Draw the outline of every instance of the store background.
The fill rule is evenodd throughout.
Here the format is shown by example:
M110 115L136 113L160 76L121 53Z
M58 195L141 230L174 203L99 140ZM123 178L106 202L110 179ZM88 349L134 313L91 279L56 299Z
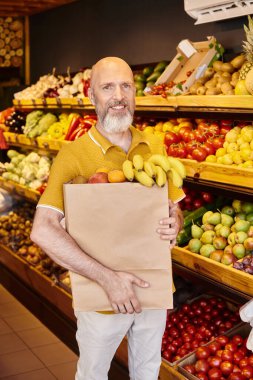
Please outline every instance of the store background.
M246 17L237 18L229 20L198 25L194 25L194 20L184 10L184 0L130 0L126 1L110 0L80 0L70 4L42 13L30 17L31 76L31 82L36 82L39 76L51 71L55 66L58 73L65 73L69 65L72 72L84 67L89 67L99 59L105 56L118 56L123 58L131 65L154 62L164 59L170 60L174 57L177 44L183 39L189 38L193 41L200 41L205 40L207 36L214 35L217 39L226 49L226 54L232 55L241 51L241 43L244 38L243 24L248 22Z

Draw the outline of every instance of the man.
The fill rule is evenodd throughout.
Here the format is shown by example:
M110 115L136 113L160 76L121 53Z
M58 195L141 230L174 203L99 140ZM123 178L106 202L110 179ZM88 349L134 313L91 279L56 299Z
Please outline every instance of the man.
M82 175L87 178L95 172L97 168L105 166L112 169L120 169L125 159L136 153L141 154L148 151L162 152L163 148L161 142L150 136L151 141L147 142L147 137L131 126L135 105L135 89L132 71L124 60L114 57L108 57L97 62L92 69L89 97L95 107L98 118L97 124L84 136L61 149L52 167L48 185L38 204L31 237L54 261L71 271L86 277L98 283L105 290L114 312L108 315L96 312L76 312L78 328L77 337L80 352L76 380L106 380L111 361L117 348L124 336L128 334L129 350L129 370L131 380L157 380L161 359L161 341L165 326L166 316L166 310L142 310L140 303L135 294L134 286L149 287L148 283L127 272L114 271L104 266L89 256L89 252L83 252L61 225L61 221L64 216L63 195L63 184L69 181L78 175ZM157 231L161 239L169 240L175 245L175 240L180 227L180 217L177 206L171 203L170 217L161 221Z

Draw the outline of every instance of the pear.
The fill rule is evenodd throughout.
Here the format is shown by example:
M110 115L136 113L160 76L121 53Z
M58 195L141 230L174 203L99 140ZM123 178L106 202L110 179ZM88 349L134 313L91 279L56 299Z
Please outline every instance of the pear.
M219 236L220 237L215 237L213 240L213 246L218 250L222 250L226 247L227 243L227 239L225 237Z
M214 230L214 226L212 224L205 223L204 225L203 223L201 227L203 231Z
M251 237L249 237L245 239L243 244L244 244L245 249L248 250L252 251L253 249L253 238Z
M214 224L212 225L216 225L220 223L221 223L221 216L220 212L215 212L211 215L210 215L207 221L209 223Z
M225 226L231 227L234 222L234 220L232 216L222 213L221 214L221 223L224 227Z
M203 228L201 228L195 224L194 223L191 227L191 234L193 238L200 239L204 231L201 229Z
M188 248L191 252L198 253L199 253L200 249L202 245L201 241L199 239L195 238L194 238L190 240L188 244Z
M200 241L204 244L210 244L212 243L215 236L215 232L212 230L207 230L209 231L205 231L202 235L200 239Z
M231 232L228 237L227 240L229 245L234 246L236 244L235 240L236 232Z
M242 211L241 206L242 206L242 202L239 200L233 200L232 205L232 206L234 209L236 213L240 213Z
M248 233L248 237L253 237L253 225L251 225L247 233Z
M212 214L213 216L213 212L212 211L208 211L203 215L202 220L202 224L204 224L208 223L208 219Z
M232 249L234 248L230 245L227 245L224 249L224 253L228 253L232 254L233 253Z
M235 257L231 251L231 253L227 252L226 253L224 252L221 259L221 263L226 265L230 265L235 261Z
M210 258L211 259L215 261L220 262L223 255L223 250L216 250L212 252L211 251Z
M236 232L235 238L235 242L238 243L242 244L248 236L248 234L247 233L243 231L238 231L240 232Z
M215 249L213 245L209 244L204 244L200 249L200 255L204 256L205 257L210 257L211 254L214 250L215 252Z
M250 226L250 222L249 222L245 220L240 220L235 223L235 228L236 232L242 231L247 232L249 230Z
M246 252L244 245L238 243L233 246L233 253L236 258L239 259L243 258L245 255L245 250Z
M235 214L234 219L235 222L239 220L246 220L246 214L242 212Z
M242 211L246 213L247 214L252 213L253 211L253 203L249 202L243 202L241 207Z
M231 232L230 228L231 227L224 225L219 229L219 235L222 237L228 238L228 237Z
M221 213L224 214L231 216L233 216L235 213L235 211L233 207L231 206L225 206L221 209Z

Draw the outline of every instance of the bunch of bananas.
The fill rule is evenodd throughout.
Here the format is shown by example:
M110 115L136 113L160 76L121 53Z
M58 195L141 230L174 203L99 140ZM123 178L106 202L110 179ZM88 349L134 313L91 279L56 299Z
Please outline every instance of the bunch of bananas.
M148 160L144 160L141 155L137 154L133 156L133 161L125 160L122 167L124 174L128 181L133 181L135 180L144 185L148 187L152 187L156 183L159 187L163 187L165 185L168 178L172 181L173 185L178 188L181 188L183 184L183 180L186 176L186 171L184 166L178 159L173 157L169 157L159 154L155 154L151 156Z

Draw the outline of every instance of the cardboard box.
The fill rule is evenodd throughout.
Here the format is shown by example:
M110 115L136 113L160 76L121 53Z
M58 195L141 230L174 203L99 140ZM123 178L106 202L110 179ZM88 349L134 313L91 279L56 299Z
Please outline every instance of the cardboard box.
M221 45L217 43L216 38L212 36L207 38L207 41L193 42L187 39L180 42L176 48L177 54L161 75L157 80L156 85L164 83L174 82L175 84L169 92L172 95L178 95L187 93L192 84L203 75L208 66L213 59L217 60L220 56L220 49L222 49Z

